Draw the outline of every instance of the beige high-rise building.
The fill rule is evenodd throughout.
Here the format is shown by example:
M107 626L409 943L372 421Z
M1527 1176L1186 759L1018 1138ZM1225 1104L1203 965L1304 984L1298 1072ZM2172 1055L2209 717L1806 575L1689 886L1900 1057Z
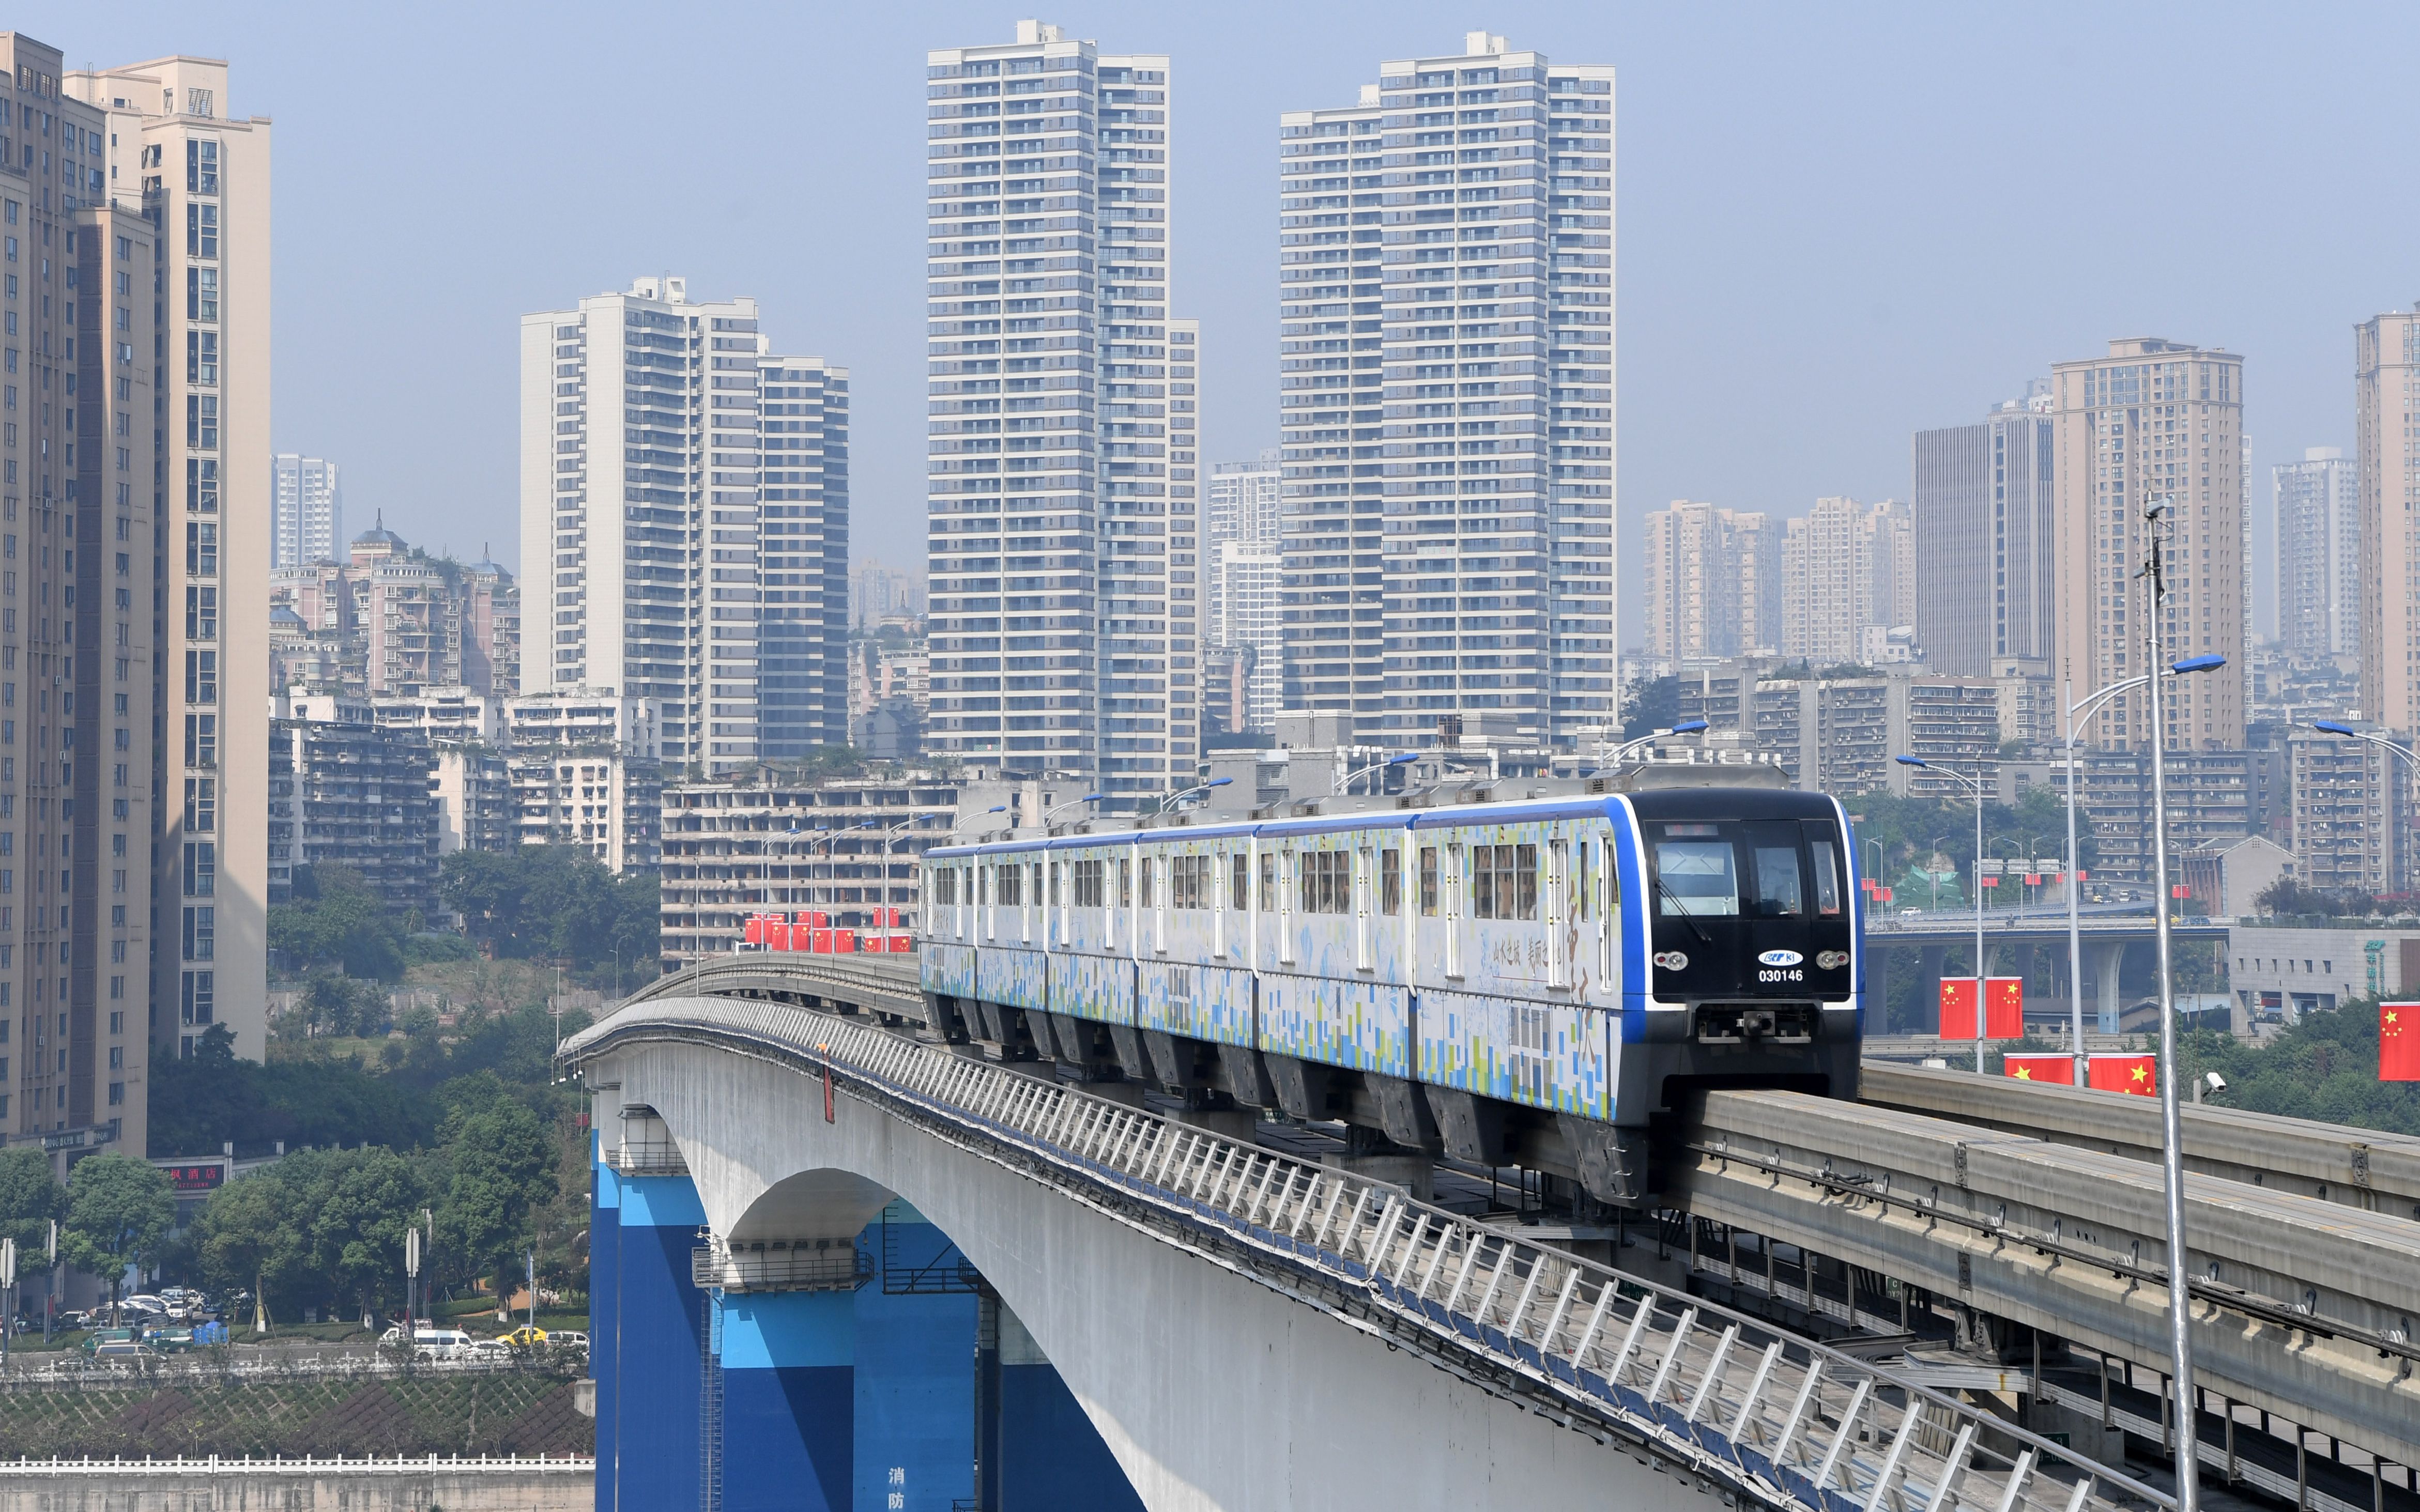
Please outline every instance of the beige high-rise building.
M2420 313L2384 313L2356 327L2356 414L2359 527L2360 708L2365 717L2407 737L2420 730L2420 528L2413 511L2420 508Z
M1650 656L1669 660L1773 653L1780 643L1782 613L1781 557L1785 522L1761 513L1726 511L1708 503L1677 501L1647 517L1645 589L1646 649Z
M2055 364L2052 377L2057 573L2052 675L2071 680L2076 699L2147 671L2148 583L2136 576L2147 555L2146 504L2156 497L2170 501L2162 654L2168 661L2207 653L2228 656L2225 668L2171 684L2166 694L2170 748L2229 749L2242 746L2244 621L2242 445L2242 359L2235 354L2152 338L2112 340L2105 357ZM2133 749L2149 744L2149 702L2138 691L2112 698L2087 738L2102 748Z
M148 985L151 1037L163 1053L183 1053L214 1023L233 1030L237 1055L258 1059L265 1053L269 630L268 582L272 546L271 411L271 124L266 117L237 118L229 113L228 65L222 60L174 55L116 69L68 73L62 89L105 116L107 194L138 210L160 232L152 297L160 325L150 360L157 368L150 425L159 453L147 487L159 563L149 583L154 597L156 739L153 945Z

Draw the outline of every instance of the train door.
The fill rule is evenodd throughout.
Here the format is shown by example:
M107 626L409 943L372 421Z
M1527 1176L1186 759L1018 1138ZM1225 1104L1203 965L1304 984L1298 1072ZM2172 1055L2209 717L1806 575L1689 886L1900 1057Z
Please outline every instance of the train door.
M1465 976L1463 925L1466 911L1464 903L1466 887L1466 845L1456 839L1446 845L1441 877L1444 892L1444 973L1449 979L1460 980Z
M1373 922L1374 852L1368 843L1357 840L1349 852L1355 935L1355 970L1367 974L1374 968Z
M1549 833L1544 855L1545 871L1543 907L1547 950L1547 984L1550 989L1569 989L1572 984L1573 940L1567 936L1567 930L1574 925L1571 888L1571 842L1568 836Z

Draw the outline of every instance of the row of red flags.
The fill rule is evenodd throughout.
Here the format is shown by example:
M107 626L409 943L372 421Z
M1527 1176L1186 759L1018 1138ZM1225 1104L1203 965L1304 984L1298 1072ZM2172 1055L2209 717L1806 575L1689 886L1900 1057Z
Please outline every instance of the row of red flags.
M2420 1003L2381 1003L2379 1076L2381 1081L2420 1082ZM2087 1057L2087 1085L2095 1088L2149 1095L2156 1093L2156 1059L2149 1056L2102 1054ZM1981 1039L2010 1040L2024 1038L2022 978L1992 977L1982 982L1983 1020ZM1939 1035L1946 1041L1969 1041L1978 1038L1976 1022L1978 984L1973 978L1944 978L1940 983ZM2009 1055L2006 1057L2008 1076L2073 1086L2073 1058L2066 1054Z

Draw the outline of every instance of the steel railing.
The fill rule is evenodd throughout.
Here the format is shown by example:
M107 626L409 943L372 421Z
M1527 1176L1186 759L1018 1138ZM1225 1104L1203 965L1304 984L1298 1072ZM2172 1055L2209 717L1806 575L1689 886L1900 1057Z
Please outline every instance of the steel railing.
M1401 1188L1206 1131L830 1014L752 999L663 998L631 1005L568 1041L563 1054L576 1062L630 1040L703 1040L832 1074L852 1094L906 1105L963 1143L984 1138L1017 1149L1077 1187L1109 1187L1388 1321L1435 1352L1473 1357L1752 1498L1824 1512L2074 1512L2130 1504L2174 1507L2172 1497L1990 1414L1749 1317L1414 1199Z
M728 1292L855 1290L869 1283L876 1273L871 1256L861 1253L852 1241L843 1240L827 1248L814 1248L804 1243L769 1248L732 1249L718 1237L712 1244L692 1249L692 1285L702 1289L716 1288Z

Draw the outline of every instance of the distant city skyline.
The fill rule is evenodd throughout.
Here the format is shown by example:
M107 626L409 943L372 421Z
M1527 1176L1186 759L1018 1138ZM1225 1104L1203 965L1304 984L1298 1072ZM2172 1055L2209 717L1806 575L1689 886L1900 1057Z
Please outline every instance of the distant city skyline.
M1178 109L1190 230L1173 270L1205 332L1204 453L1241 460L1278 441L1276 161L1279 113L1332 99L1374 58L1436 50L1475 25L1621 70L1621 640L1637 640L1639 520L1677 497L1787 516L1819 496L1908 497L1910 433L1972 423L2009 384L2121 332L2165 331L2245 355L2256 479L2317 444L2352 449L2351 330L2420 293L2408 268L2420 208L2390 202L2358 237L2314 242L2288 219L2243 215L2184 255L2070 255L2085 228L2135 223L2141 202L2118 177L2062 185L2053 211L2011 220L2006 177L1975 171L2021 143L2024 162L2057 162L2122 138L2161 156L2164 198L2246 207L2361 194L2369 170L2346 143L2395 138L2420 112L2394 71L2420 20L2389 7L2245 13L2221 27L2179 27L2176 11L2047 5L1978 54L1974 18L1911 6L1764 16L1752 27L1685 10L1590 11L1518 3L1476 10L1416 2L1266 11L1234 8L1140 16L1093 3L1031 12L1078 34L1171 54L1193 85ZM849 353L856 381L858 550L901 563L923 557L923 100L914 73L926 49L1004 33L1019 12L952 4L825 13L708 15L649 69L669 89L713 97L727 133L783 152L793 193L706 186L690 143L639 113L603 117L537 188L493 142L561 140L557 108L521 85L522 59L544 55L568 78L627 70L651 13L609 3L581 17L442 4L348 18L349 68L324 69L321 38L276 8L203 12L135 1L27 16L26 30L72 41L76 57L150 56L168 47L243 60L248 105L299 129L280 138L274 448L342 458L351 518L380 509L411 537L519 561L496 522L514 514L516 352L495 333L520 314L667 268L783 310L797 348ZM475 236L489 254L430 274L403 267L403 248ZM680 215L628 215L632 180L695 183ZM427 27L454 25L483 39L442 71L418 68ZM808 119L796 107L796 60L812 51L862 62L823 76ZM406 93L427 116L413 133L385 133L359 102ZM846 123L846 151L791 151ZM2254 574L2258 623L2270 623L2273 575ZM2270 539L2267 486L2254 488L2255 541ZM830 206L848 205L849 235L824 234ZM2213 124L2205 107L2214 88L2235 101ZM1282 14L1286 45L1270 49L1264 22ZM1755 445L1735 443L1744 414L1757 416Z

